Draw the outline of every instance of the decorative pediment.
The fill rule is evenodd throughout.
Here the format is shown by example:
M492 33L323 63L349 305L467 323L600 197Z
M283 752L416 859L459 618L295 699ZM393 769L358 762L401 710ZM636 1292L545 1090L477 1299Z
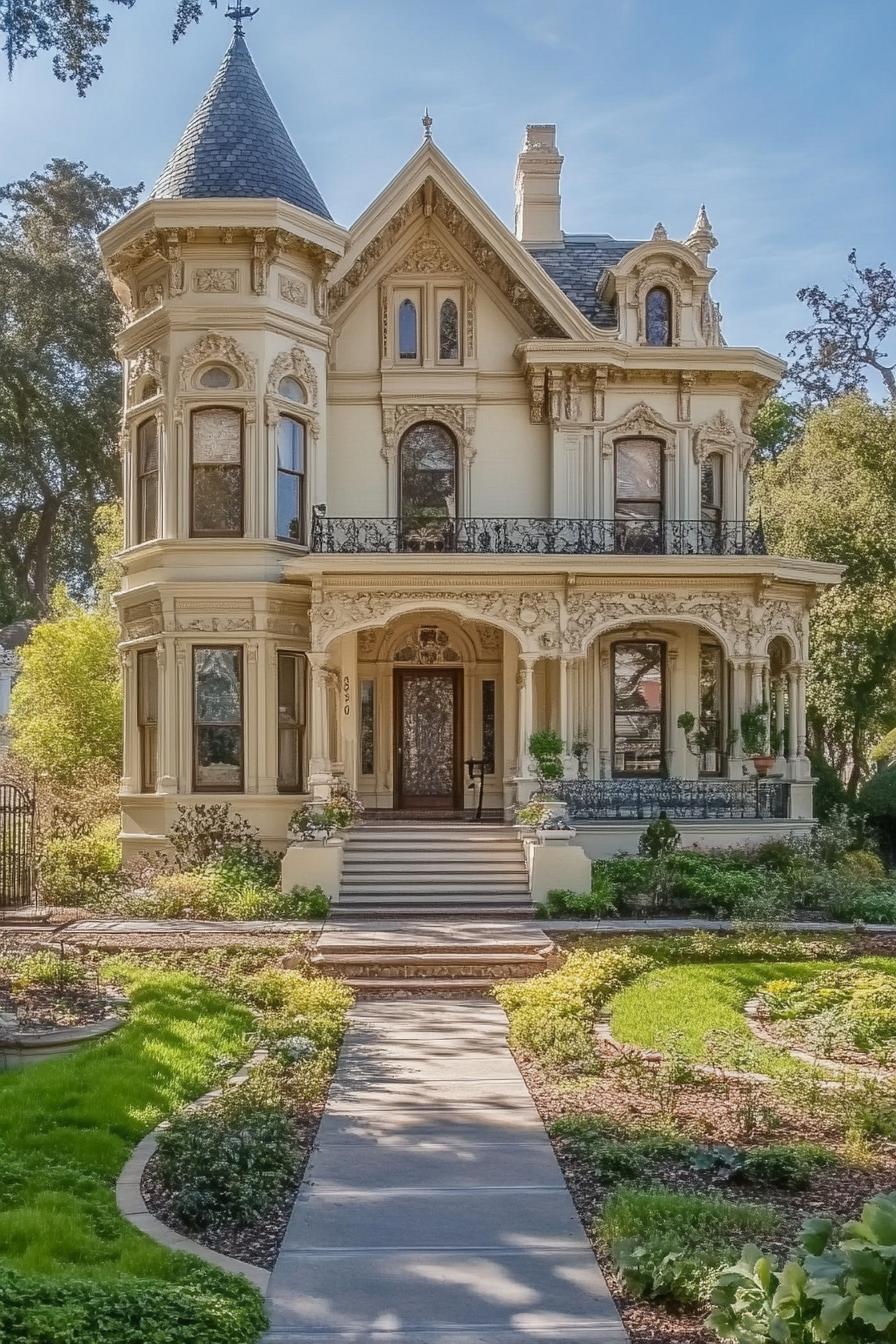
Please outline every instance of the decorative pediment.
M313 408L318 407L318 378L307 354L301 346L297 345L290 350L282 353L275 358L270 368L267 383L267 394L277 395L280 384L285 377L295 377L305 389L309 405Z
M618 420L606 426L604 433L604 442L607 452L616 440L627 437L648 437L657 438L663 441L667 451L673 451L677 442L677 427L667 421L645 402L642 401L633 406Z
M164 386L167 369L167 360L154 347L145 347L132 358L128 362L127 399L129 406L145 399L142 385L147 378L152 378L161 390Z
M434 270L436 255L433 244L440 250L450 272L475 268L484 273L521 317L534 335L543 338L561 338L569 334L544 304L499 253L497 249L446 194L432 178L427 178L423 185L411 193L360 253L343 276L329 287L330 312L336 316L374 272L382 272L382 264L399 242L401 236L415 221L424 217L438 219L465 258L462 267L435 238L418 254L417 243L411 246L399 264L402 274L409 259L423 261ZM537 265L526 256L526 264Z
M181 392L189 391L192 375L201 365L213 361L218 361L231 367L238 374L243 390L254 391L256 386L256 361L231 337L217 331L209 331L195 341L181 356L179 385Z
M692 443L694 460L699 465L710 451L719 451L731 453L736 459L741 468L746 466L755 448L755 441L751 436L743 434L727 415L724 410L719 409L710 419L698 426L694 434Z

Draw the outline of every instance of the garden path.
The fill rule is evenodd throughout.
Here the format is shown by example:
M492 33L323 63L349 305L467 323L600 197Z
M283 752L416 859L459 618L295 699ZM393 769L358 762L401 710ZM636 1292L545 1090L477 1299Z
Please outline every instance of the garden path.
M272 1325L264 1344L512 1344L626 1344L627 1337L568 1192L541 1121L506 1043L506 1017L496 1004L481 1000L416 999L366 1001L355 1006L313 1153L270 1282L267 1304Z

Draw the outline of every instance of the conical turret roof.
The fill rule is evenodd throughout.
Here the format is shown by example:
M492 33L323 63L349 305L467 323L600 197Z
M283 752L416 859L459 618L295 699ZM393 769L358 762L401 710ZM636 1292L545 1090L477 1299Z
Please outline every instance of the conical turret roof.
M329 211L293 144L255 66L242 34L236 33L216 75L151 193L153 199L170 199L227 197L278 198L330 220Z

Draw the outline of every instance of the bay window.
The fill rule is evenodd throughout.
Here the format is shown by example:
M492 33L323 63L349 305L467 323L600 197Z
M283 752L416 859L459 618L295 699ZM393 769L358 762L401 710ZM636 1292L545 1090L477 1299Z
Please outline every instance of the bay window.
M194 411L191 418L191 536L196 537L239 536L243 535L243 421L241 411L222 408L209 408Z
M194 791L242 792L244 773L243 679L242 648L229 646L193 647L193 739Z

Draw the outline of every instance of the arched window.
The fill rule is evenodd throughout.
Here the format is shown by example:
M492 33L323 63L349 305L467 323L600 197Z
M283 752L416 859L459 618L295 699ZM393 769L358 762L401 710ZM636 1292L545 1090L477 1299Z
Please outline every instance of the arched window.
M661 443L655 439L643 438L633 438L617 441L615 449L615 547L617 551L631 551L641 553L657 553L662 550L663 457Z
M721 546L723 468L722 453L713 452L706 455L701 466L701 550L717 553Z
M439 359L443 361L458 361L460 356L459 339L459 317L458 306L455 300L447 297L441 304L439 314Z
M297 378L290 376L286 376L280 382L278 388L278 392L281 397L287 400L297 403L305 403L307 399L304 388Z
M418 356L418 320L416 304L410 298L406 298L399 304L398 319L398 340L399 358L403 360L416 360Z
M203 388L209 390L215 390L235 387L235 379L233 373L227 368L223 366L211 366L202 372L199 379L199 385Z
M304 542L305 427L301 422L283 415L279 420L278 431L277 509L277 537L282 540Z
M456 481L457 473L457 447L453 436L447 428L435 422L425 422L414 426L403 436L399 449L399 505L403 548L416 551L437 551L446 549L449 535L449 524L457 515Z
M210 408L193 412L191 419L191 536L242 536L243 528L242 414L236 409Z
M158 535L159 499L159 471L158 426L155 417L142 421L137 430L137 488L136 511L136 541L140 543L155 539Z
M672 301L669 291L662 287L654 287L647 293L645 304L645 328L647 345L668 346L672 344Z

